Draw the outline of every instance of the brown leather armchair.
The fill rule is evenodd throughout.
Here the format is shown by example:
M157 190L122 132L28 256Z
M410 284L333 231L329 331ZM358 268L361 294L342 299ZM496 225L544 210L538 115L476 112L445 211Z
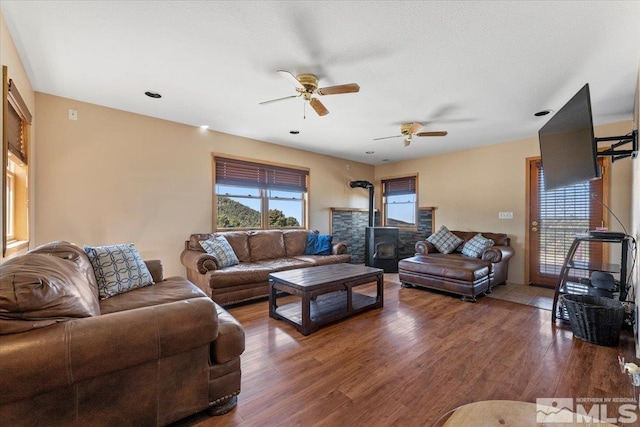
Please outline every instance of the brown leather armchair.
M186 279L162 276L162 264L158 261L146 262L156 284L132 290L103 300L98 299L96 280L90 263L83 250L67 242L54 242L5 262L0 271L0 425L92 426L107 425L166 425L197 412L208 410L213 414L229 412L235 405L240 388L240 356L244 349L244 332L241 325L227 312Z

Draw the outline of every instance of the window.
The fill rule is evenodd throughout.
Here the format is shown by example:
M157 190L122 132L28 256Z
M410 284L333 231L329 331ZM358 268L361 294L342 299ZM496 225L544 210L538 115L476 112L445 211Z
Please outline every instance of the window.
M15 241L15 190L16 184L15 165L16 164L9 160L6 173L6 213L6 237L8 242Z
M3 127L3 165L4 173L2 177L5 196L2 200L3 210L2 236L3 240L3 256L7 256L7 248L11 246L16 249L28 245L29 236L28 231L28 173L29 133L31 121L31 115L14 82L8 78L7 66L3 66Z
M383 194L383 225L396 227L417 229L417 175L404 177L382 180Z
M287 167L214 156L215 201L214 216L215 229L255 229L286 228L306 228L308 171Z
M602 195L602 179L582 182L554 190L546 191L544 187L544 170L541 166L539 174L539 186L538 200L539 222L540 272L549 275L558 276L565 257L576 234L603 226L603 207L594 199ZM581 245L575 259L585 262L592 262L601 261L602 247L601 243ZM600 158L598 164L602 167Z

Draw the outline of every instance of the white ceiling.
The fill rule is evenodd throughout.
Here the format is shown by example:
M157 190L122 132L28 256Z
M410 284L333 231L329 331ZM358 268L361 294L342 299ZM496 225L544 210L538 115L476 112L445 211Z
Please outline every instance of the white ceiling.
M35 90L46 93L197 126L205 124L219 131L371 164L379 164L537 136L538 129L552 116L534 117L536 110L558 109L586 83L590 84L595 125L631 119L640 59L640 1L476 1L207 1L1 1L1 9ZM318 75L321 87L356 82L361 86L360 93L320 96L330 113L322 118L316 115L300 97L261 106L259 102L296 94L291 83L277 73L278 69ZM403 147L402 137L373 142L374 138L400 134L400 123L417 121L425 125L422 131L448 130L448 137L415 137L409 147ZM163 94L159 100L146 97L145 90ZM300 135L290 135L289 130L300 130Z

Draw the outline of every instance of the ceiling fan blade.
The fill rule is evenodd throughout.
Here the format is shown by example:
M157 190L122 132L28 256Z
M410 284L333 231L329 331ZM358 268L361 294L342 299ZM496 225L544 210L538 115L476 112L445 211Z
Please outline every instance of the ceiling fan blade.
M431 132L420 132L415 135L422 137L427 136L445 136L449 133L446 131L433 131Z
M266 101L260 102L259 105L267 104L284 100L292 98L295 98L301 95L292 95L290 96L284 97Z
M422 124L415 122L411 124L410 129L410 134L414 134L419 131L422 127Z
M324 116L328 114L329 112L323 104L316 98L312 98L310 101L311 106L316 112L319 116Z
M395 138L401 137L404 135L400 134L402 135L389 136L385 137L375 138L372 140L381 140Z
M322 88L317 89L317 94L322 95L328 95L348 93L352 93L359 92L360 86L356 83L334 86Z
M304 89L304 87L298 80L295 75L294 76L291 72L284 70L276 70L282 75L293 84L296 88L303 89Z

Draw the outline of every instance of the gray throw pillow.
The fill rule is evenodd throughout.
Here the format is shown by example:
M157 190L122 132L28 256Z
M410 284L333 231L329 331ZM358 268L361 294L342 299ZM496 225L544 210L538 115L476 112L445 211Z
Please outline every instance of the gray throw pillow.
M224 236L215 236L213 239L201 241L200 244L207 253L215 258L219 267L222 268L237 265L239 261L233 249Z
M476 258L480 258L486 249L494 245L494 241L486 238L479 233L471 239L465 243L461 253L466 256Z
M438 231L427 238L426 240L435 246L438 251L444 254L448 254L454 251L464 240L453 234L446 226L442 226Z

